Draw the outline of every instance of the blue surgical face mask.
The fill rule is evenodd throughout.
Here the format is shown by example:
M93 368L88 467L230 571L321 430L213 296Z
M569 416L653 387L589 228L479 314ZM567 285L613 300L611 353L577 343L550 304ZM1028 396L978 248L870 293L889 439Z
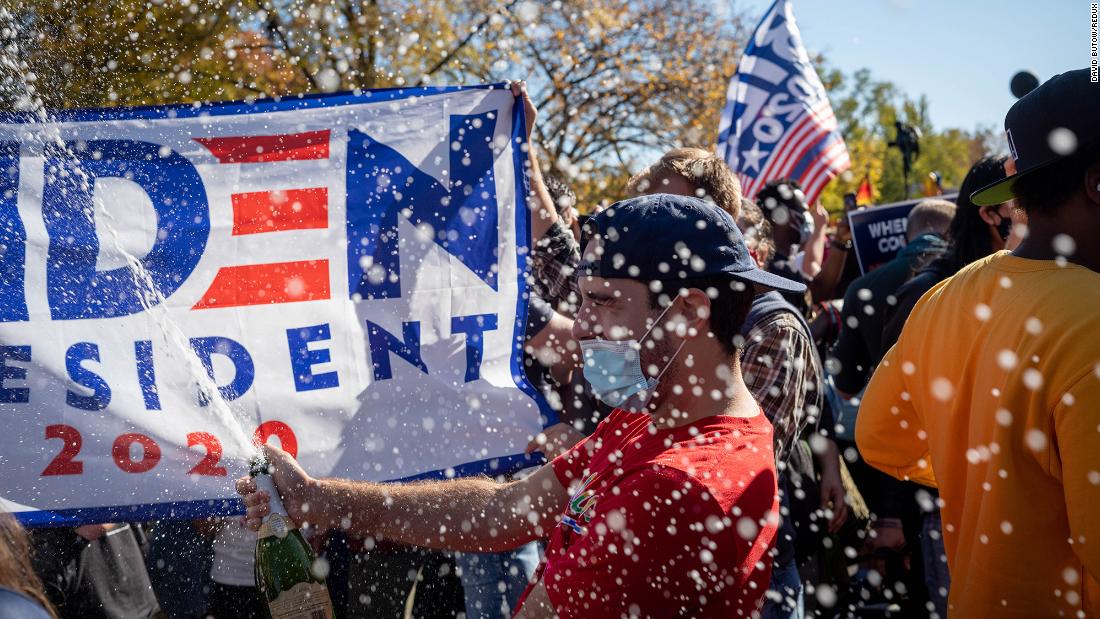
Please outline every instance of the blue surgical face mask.
M637 402L633 402L631 408L637 410L644 409L650 395L658 383L660 377L679 353L686 341L682 341L676 352L656 378L647 378L642 369L640 356L641 344L639 340L582 340L580 344L584 361L583 374L590 386L595 397L609 406L620 408L641 392L645 392ZM671 303L661 314L641 339L644 340L670 309Z

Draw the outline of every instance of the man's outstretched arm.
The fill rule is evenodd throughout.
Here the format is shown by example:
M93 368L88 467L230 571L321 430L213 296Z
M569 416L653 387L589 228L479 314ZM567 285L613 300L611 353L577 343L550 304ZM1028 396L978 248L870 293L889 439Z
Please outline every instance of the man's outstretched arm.
M269 468L291 518L299 523L308 522L323 529L339 528L360 536L379 535L388 539L429 548L479 552L496 552L511 549L545 535L568 500L567 490L561 484L548 464L524 479L501 484L485 477L392 484L311 478L287 452L268 446L264 446ZM269 512L268 495L257 489L251 478L237 480L237 491L245 498L247 525L255 531Z

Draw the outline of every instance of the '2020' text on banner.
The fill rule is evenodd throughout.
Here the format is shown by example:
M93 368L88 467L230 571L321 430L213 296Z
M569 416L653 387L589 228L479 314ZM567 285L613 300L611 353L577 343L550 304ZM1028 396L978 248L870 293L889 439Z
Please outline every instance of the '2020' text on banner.
M528 463L522 448L553 415L523 376L521 358L526 314L524 270L528 231L523 172L523 117L508 89L497 86L403 89L265 102L56 113L45 123L11 116L0 123L0 504L30 524L193 517L238 511L231 480L244 472L253 439L279 443L314 474L373 480L514 470Z

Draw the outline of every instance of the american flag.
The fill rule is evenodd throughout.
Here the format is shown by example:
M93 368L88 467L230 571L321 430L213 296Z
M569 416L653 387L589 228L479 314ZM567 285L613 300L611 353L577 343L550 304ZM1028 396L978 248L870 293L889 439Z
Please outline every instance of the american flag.
M745 197L753 198L768 180L791 177L802 186L808 205L816 199L827 182L851 167L848 152L823 86L802 43L790 0L776 0L756 29L728 88L727 101L720 120L717 152L739 176Z

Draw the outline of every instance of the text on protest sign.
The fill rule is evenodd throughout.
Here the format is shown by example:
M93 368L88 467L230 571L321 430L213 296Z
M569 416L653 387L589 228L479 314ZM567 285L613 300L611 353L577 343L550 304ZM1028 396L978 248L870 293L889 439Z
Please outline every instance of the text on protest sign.
M852 235L853 246L861 272L865 274L880 265L892 260L907 243L908 216L919 200L913 200L900 203L865 208L848 212L849 224Z
M907 243L908 218L911 211L923 198L849 211L848 215L853 244L860 269L864 274L893 259ZM958 193L947 193L938 198L954 201Z
M237 511L230 480L242 472L253 440L276 440L314 474L373 480L513 470L530 462L522 449L553 415L523 376L521 358L526 320L525 259L529 233L523 186L522 111L506 88L485 87L392 90L256 103L58 113L47 124L8 119L0 127L0 409L7 428L0 440L0 505L30 524L200 516Z

